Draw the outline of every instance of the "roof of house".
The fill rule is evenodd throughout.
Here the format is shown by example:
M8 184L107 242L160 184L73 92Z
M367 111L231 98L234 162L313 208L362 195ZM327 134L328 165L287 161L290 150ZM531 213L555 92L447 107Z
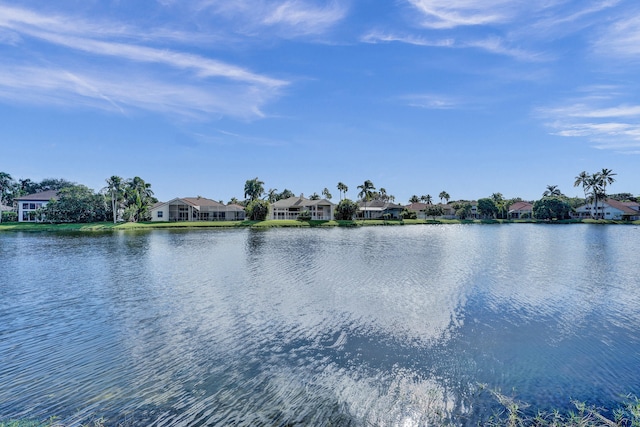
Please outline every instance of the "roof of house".
M512 204L509 208L509 212L522 211L530 211L533 209L533 205L528 202L520 201Z
M21 201L48 201L52 199L58 200L58 190L48 190L42 192L31 194L17 198L16 200Z
M420 211L424 211L428 205L425 203L421 202L417 202L404 206L409 210L418 212ZM445 212L449 212L454 211L453 207L451 205L447 204L437 203L439 204L433 204L430 206L438 206L442 207Z
M323 206L335 204L325 199L313 200L307 199L302 196L294 196L285 199L281 199L273 203L272 206L279 209L285 209L295 207Z
M244 210L244 208L234 204L226 205L208 198L200 197L187 197L183 198L175 198L167 202L159 202L153 205L152 210L167 205L175 204L177 202L183 203L191 206L198 209L201 207L217 207L221 210L230 211Z
M634 216L639 214L639 212L626 204L613 199L608 199L604 202L612 207L622 211L624 216L625 215L630 215Z
M369 202L359 201L358 205L360 210L381 211L392 209L399 209L401 210L405 208L401 205L395 204L394 203L386 202L378 200L367 201Z

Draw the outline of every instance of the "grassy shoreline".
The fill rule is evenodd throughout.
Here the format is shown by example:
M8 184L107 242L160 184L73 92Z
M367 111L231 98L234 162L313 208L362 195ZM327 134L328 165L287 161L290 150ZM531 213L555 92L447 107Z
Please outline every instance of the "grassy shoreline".
M316 221L280 220L250 221L213 221L191 222L159 222L119 223L115 224L107 222L95 223L66 223L62 224L13 222L7 223L0 223L0 231L27 231L31 232L46 231L80 231L85 232L160 229L190 229L213 228L280 228L284 227L295 228L326 227L394 226L403 225L430 224L511 224L515 223L552 224L601 224L640 225L640 221L628 221L594 220L590 219L578 220L539 221L534 219L518 220L467 220L441 219L433 220L415 219L413 220L358 220L352 221L346 220Z

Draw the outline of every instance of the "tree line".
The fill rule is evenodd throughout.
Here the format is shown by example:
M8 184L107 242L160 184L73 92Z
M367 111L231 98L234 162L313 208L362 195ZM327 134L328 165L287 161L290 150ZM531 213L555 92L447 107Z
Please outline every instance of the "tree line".
M83 185L62 179L56 179L50 178L37 182L27 179L14 180L7 172L0 172L0 203L6 206L15 207L19 198L49 190L57 191L57 199L52 199L43 207L38 209L33 213L36 220L54 222L75 222L79 223L113 221L129 221L134 222L150 220L150 209L157 201L149 183L138 177L127 179L117 176L106 179L106 186L97 192ZM12 220L17 220L17 214L13 212L3 212L3 221Z

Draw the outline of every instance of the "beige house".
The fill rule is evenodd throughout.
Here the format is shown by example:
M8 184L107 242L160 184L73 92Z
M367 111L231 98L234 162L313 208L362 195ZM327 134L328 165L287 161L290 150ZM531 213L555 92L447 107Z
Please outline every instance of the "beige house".
M533 207L532 203L521 201L513 203L509 208L508 215L509 220L510 219L532 218Z
M283 199L279 200L271 204L270 214L269 217L275 220L297 219L303 212L308 212L312 220L329 220L333 219L335 204L325 199L313 200L307 199L302 196Z
M204 197L187 197L185 198L176 198L164 203L158 203L153 206L151 210L152 221L202 221L245 220L245 210L240 206L232 204L226 205Z

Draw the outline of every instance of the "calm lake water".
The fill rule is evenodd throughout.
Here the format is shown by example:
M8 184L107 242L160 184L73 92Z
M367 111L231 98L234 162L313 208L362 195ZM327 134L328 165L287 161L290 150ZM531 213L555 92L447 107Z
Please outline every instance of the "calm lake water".
M510 224L506 225L438 225L359 228L121 232L104 234L0 233L0 420L19 418L42 419L55 416L69 425L105 416L108 424L168 426L232 425L404 425L440 424L446 416L457 425L473 425L491 416L499 406L490 389L531 404L528 411L572 408L570 398L606 407L618 406L626 393L640 394L640 226Z

